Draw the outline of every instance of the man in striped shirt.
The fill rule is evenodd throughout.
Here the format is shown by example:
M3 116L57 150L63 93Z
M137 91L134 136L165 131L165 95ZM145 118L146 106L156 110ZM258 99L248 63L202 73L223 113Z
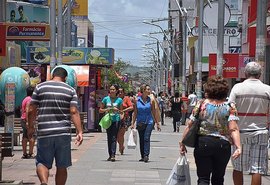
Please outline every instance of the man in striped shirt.
M46 185L48 183L49 171L52 167L53 160L55 159L56 171L55 181L57 185L64 185L67 179L67 167L71 166L71 119L76 126L77 134L75 144L80 145L83 140L81 121L77 107L78 99L75 89L66 84L65 81L67 76L67 72L64 68L58 67L53 72L53 79L37 85L33 93L28 115L29 133L30 137L34 132L34 126L37 115L37 144L36 167L37 174L42 185Z
M267 148L269 136L269 118L270 96L270 86L263 83L259 80L262 71L262 67L258 63L254 62L251 62L246 65L245 70L245 74L247 78L244 82L236 84L232 89L230 94L229 101L236 103L239 119L238 124L240 132L241 143L242 147L242 155L238 158L232 161L233 166L234 168L233 175L234 185L243 185L243 171L248 172L253 175L251 185L261 185L261 175L266 175L268 170L268 148Z

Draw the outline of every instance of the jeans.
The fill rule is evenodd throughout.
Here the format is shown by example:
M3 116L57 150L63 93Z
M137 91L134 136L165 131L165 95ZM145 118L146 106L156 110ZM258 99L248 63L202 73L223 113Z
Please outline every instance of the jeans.
M226 167L229 161L231 154L231 146L229 142L225 140L221 139L217 137L207 136L200 136L198 139L197 147L196 145L194 151L195 162L197 167L198 185L209 185L210 183L210 175L211 177L211 184L214 185L223 185L224 181L224 178Z
M143 130L137 131L139 132L140 148L141 158L144 158L144 156L149 156L150 152L150 139L153 128L153 124L147 124L147 127Z
M117 135L119 130L120 122L112 122L111 126L106 130L107 132L107 136L108 152L110 157L114 157L116 153L117 141Z

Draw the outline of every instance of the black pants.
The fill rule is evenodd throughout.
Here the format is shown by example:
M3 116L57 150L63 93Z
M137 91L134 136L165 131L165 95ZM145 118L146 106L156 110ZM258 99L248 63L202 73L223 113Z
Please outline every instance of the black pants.
M115 157L117 145L117 135L119 130L120 124L120 122L112 122L111 126L106 130L107 132L107 136L108 152L110 157Z
M177 125L177 121L178 123L181 119L181 115L182 116L180 112L178 111L172 111L173 123L173 129L175 133L176 131Z
M195 162L197 167L198 185L209 185L210 183L210 175L211 177L211 184L214 185L223 185L224 181L224 178L226 167L229 161L231 154L231 146L229 142L225 140L221 139L217 137L207 136L200 136L198 140L197 146L195 148L194 152Z

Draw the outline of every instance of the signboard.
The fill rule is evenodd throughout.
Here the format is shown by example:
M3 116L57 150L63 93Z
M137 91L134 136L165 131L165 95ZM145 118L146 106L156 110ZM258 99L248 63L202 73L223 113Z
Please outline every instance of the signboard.
M1 24L0 25L0 56L6 56L6 26Z
M223 57L224 61L223 66L223 77L226 78L238 78L238 71L239 65L238 67L239 58L239 54L224 54ZM209 76L211 76L216 75L216 71L217 55L215 54L209 54Z
M5 111L8 112L14 112L15 110L15 83L6 83L5 90ZM14 123L14 114L12 114L6 117L5 128L5 132L8 133L13 133Z
M95 120L96 118L95 113L99 111L98 110L96 103L96 69L94 68L90 68L89 73L89 86L88 91L89 89L88 105L87 118L88 116L87 123L87 128L90 129L95 129Z
M50 28L48 24L44 24L28 23L7 23L6 28L6 39L9 40L13 41L16 40L21 40L40 41L49 41L50 39Z
M62 55L63 57L63 64L95 64L110 65L114 63L114 49L112 48L87 48L69 47L65 47L64 46ZM27 54L26 52L27 63L49 64L50 60L50 48L48 47L27 47Z

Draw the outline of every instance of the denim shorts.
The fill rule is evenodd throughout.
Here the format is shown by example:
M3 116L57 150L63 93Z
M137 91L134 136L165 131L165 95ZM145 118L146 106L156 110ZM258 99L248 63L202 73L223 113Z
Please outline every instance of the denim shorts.
M72 165L71 158L71 136L69 135L63 135L65 136L60 136L44 138L38 139L37 144L36 167L40 164L44 165L45 166L49 169L53 168L52 167L53 161L55 158L55 163L57 168L66 168Z

